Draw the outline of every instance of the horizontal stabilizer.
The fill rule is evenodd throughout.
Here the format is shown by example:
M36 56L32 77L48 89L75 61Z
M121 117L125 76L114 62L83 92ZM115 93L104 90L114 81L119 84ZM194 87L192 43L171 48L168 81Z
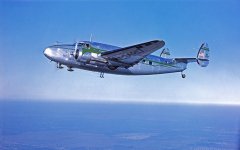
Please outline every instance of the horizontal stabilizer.
M201 67L205 67L208 66L209 62L209 50L208 45L207 43L203 43L200 48L197 55L197 58L175 58L174 60L179 63L179 62L184 63L185 63L188 64L186 63L197 62Z
M175 58L175 61L179 62L186 63L196 62L198 60L195 58Z

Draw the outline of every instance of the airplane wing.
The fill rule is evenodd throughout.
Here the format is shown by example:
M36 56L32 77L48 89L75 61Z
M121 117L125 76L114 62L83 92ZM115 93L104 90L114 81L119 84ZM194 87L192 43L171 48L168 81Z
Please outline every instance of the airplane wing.
M114 64L118 64L122 66L128 66L128 67L138 63L141 60L148 55L161 48L165 45L165 42L161 40L154 40L152 41L151 41L135 45L127 47L105 52L101 53L101 56Z

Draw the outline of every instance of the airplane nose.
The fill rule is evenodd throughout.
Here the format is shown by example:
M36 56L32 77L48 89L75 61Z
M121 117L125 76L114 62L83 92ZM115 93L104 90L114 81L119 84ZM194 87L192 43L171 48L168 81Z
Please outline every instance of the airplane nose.
M44 55L49 58L50 57L52 56L52 50L50 48L46 48L44 51Z

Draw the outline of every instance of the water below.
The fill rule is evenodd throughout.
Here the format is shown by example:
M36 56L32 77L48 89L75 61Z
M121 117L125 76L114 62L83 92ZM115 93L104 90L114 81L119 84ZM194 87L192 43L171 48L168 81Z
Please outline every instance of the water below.
M141 150L201 150L239 150L240 138L240 106L222 106L206 105L160 104L132 104L110 103L61 102L21 101L0 101L0 150L12 150L16 149L27 150L69 150Z

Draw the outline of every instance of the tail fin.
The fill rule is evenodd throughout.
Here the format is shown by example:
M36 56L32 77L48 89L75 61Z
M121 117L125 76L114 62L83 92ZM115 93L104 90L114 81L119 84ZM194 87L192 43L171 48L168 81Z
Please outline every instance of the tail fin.
M209 62L209 50L208 45L207 43L203 43L200 48L197 55L197 62L201 67L205 67L208 66Z
M164 48L161 53L160 56L161 57L165 58L169 58L170 56L170 50L168 48Z

